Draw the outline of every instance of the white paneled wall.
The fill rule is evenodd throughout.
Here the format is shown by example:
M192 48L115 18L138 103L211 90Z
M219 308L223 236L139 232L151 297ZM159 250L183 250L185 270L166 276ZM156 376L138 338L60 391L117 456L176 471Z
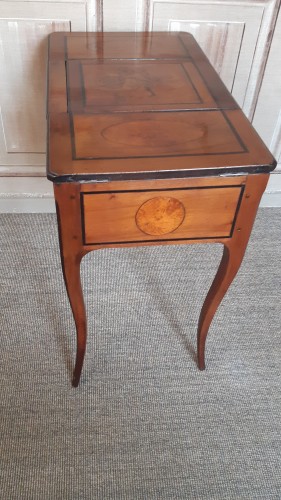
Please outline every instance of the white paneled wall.
M281 171L281 10L280 10L271 46L264 76L254 117L253 124L278 161L279 163L278 169Z
M93 31L97 30L114 31L168 30L192 32L225 83L265 141L281 163L281 16L277 17L280 0L119 0L44 0L0 1L0 211L53 211L52 186L45 178L45 142L46 36L53 31ZM267 205L281 205L281 170L271 176L268 193L262 202Z
M45 174L46 126L45 114L46 110L46 75L47 35L53 31L86 30L86 11L84 3L39 1L0 1L0 157L0 175L32 175L41 176Z

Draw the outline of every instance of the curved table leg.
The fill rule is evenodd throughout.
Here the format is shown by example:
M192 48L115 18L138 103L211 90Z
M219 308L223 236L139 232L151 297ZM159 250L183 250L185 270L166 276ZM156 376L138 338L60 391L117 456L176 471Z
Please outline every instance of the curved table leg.
M73 183L65 183L54 186L56 202L61 259L64 278L65 283L76 327L77 337L77 344L76 359L72 382L73 387L77 387L79 383L86 349L87 325L86 314L80 277L80 266L82 258L87 252L83 247L80 207L80 188L79 184Z
M205 370L205 343L209 328L216 311L238 271L244 255L245 250L238 252L234 245L224 245L224 250L220 265L214 280L204 302L199 319L198 330L198 365L200 370Z
M76 327L77 337L77 344L76 359L72 382L73 387L77 387L79 383L86 349L87 331L87 321L80 276L80 265L82 257L81 255L77 255L72 258L64 259L62 256L62 262L64 279Z
M200 370L205 370L205 345L209 327L216 311L238 271L244 256L253 225L261 197L265 189L268 179L268 174L250 175L246 183L245 189L232 236L227 240L219 241L224 244L224 250L221 262L217 273L204 302L199 319L197 343L198 347L198 365Z

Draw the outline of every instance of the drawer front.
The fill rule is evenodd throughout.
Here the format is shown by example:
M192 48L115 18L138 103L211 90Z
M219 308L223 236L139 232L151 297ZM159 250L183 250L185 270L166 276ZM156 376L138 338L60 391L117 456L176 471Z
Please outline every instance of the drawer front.
M141 191L119 191L90 193L81 193L81 204L84 238L84 244L89 245L142 242L147 241L158 241L230 237L243 188L239 186L231 186L227 187L218 187L190 188Z

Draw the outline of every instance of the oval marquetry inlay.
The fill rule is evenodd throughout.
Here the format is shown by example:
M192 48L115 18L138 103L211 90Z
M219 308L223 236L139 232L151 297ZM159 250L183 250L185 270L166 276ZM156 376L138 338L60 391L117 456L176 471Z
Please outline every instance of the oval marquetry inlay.
M136 213L136 224L141 231L147 234L157 236L167 234L177 229L183 221L185 216L185 210L183 204L177 199L169 197L155 197L143 203Z
M138 121L121 121L107 127L102 132L102 137L107 141L111 143L117 143L121 145L128 145L136 147L143 147L155 149L160 147L179 148L187 143L200 142L205 136L208 130L203 124L186 123L174 120L173 125L167 121L142 119Z

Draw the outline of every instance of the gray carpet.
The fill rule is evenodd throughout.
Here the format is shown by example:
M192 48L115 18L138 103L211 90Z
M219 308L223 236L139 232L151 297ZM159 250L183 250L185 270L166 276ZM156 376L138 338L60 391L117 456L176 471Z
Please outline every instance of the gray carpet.
M121 500L158 499L281 499L281 209L261 209L259 214L245 259L238 276L223 302L213 323L207 343L207 370L199 373L195 363L196 328L200 307L220 259L221 247L212 245L155 247L95 251L83 260L82 274L89 319L89 340L82 381L79 389L73 389L70 383L74 352L74 327L64 288L59 257L55 217L51 215L0 215L0 222L0 315L1 333L0 500L107 499Z

